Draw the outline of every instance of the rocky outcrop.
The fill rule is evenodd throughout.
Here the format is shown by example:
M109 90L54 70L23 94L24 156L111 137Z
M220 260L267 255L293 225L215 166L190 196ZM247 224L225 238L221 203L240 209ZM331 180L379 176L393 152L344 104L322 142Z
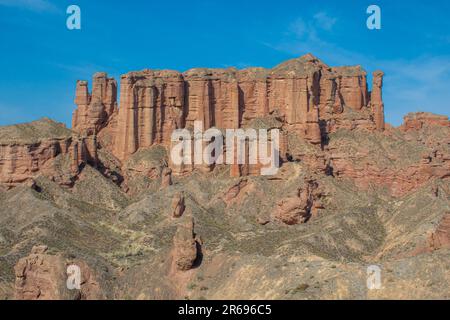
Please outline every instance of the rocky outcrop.
M223 69L192 69L186 72L147 70L129 73L121 77L121 99L119 111L115 108L115 82L103 73L94 75L93 94L89 95L86 82L81 81L77 83L76 100L78 108L74 114L73 126L77 131L90 135L106 130L115 142L108 144L119 159L124 160L141 148L145 148L155 144L170 146L170 140L173 130L179 128L192 128L195 121L202 121L205 129L215 127L223 129L244 127L254 119L277 113L288 131L297 133L312 144L321 144L326 134L342 127L353 129L360 128L369 130L382 129L384 125L383 105L381 92L382 82L382 72L375 72L373 96L368 92L366 72L360 67L329 67L312 55L307 55L285 62L272 69L254 68L239 70L233 68ZM348 112L354 117L349 119Z
M424 112L420 112L418 113L411 113L405 116L403 125L401 127L402 130L406 132L419 130L426 127L431 127L435 126L440 127L445 127L450 128L450 121L448 117Z
M382 93L383 79L384 73L381 71L377 71L373 73L373 83L371 97L371 106L373 111L375 123L378 131L382 131L385 129L384 108L384 104L382 98Z
M161 189L167 188L173 184L172 179L172 170L169 168L168 167L164 167L162 171L161 178Z
M65 290L61 286L65 271L62 263L60 257L46 255L47 247L43 246L36 246L31 250L31 254L27 257L19 260L14 269L16 278L15 285L15 298L19 300L54 300L61 299L63 295L61 291Z
M439 224L434 233L432 233L429 239L429 248L432 250L437 250L443 248L450 248L450 212L447 212L442 219Z
M359 67L329 67L311 54L285 62L271 69L257 68L238 70L233 68L223 69L192 69L186 72L145 70L141 72L131 72L121 77L121 107L117 108L117 83L105 73L94 74L91 94L86 81L77 81L75 100L77 107L73 115L73 129L77 134L65 132L64 137L58 138L56 134L27 141L18 140L0 144L0 182L10 187L26 181L39 173L50 176L61 184L69 185L85 162L97 167L99 142L123 162L139 150L159 144L169 148L171 144L171 135L174 129L183 128L192 129L194 121L203 121L204 130L213 127L224 129L251 126L253 120L273 116L281 121L282 138L287 137L287 133L294 133L314 145L320 145L326 141L326 135L340 128L355 129L384 130L384 114L382 98L382 72L375 72L372 94L367 91L366 72ZM448 125L448 120L426 114L406 117L404 128L408 130L430 124ZM245 165L236 164L231 167L230 174L235 177L261 174L261 165L248 165L248 158ZM208 172L213 170L214 166L197 166L186 164L179 167L169 164L175 175L185 175L196 169ZM70 174L58 175L54 160L62 155L70 158ZM163 172L163 187L170 184L170 176ZM289 145L286 140L281 145ZM282 150L282 158L287 150Z
M184 195L180 193L181 194L176 194L172 200L171 207L172 217L175 218L180 218L183 214L184 213L186 208L185 205L185 200Z
M176 72L166 71L155 71L148 70L141 72L132 72L121 77L121 102L118 116L115 140L114 152L119 159L123 160L135 152L140 148L150 146L157 143L168 143L173 130L184 126L183 117L184 92L185 88L184 83L180 74Z
M75 103L77 107L73 114L72 123L72 129L81 134L89 136L97 133L106 126L111 115L117 111L117 84L115 80L108 77L106 73L96 73L93 77L92 94L89 93L87 81L78 81L76 86Z
M16 278L15 285L15 298L18 300L51 300L74 299L99 299L103 297L100 287L89 268L84 262L66 261L62 256L49 254L47 246L36 246L32 248L30 255L19 260L14 269ZM67 266L73 264L78 264L81 271L80 289L71 291L67 287Z
M86 139L89 143L85 143L83 152L87 153L89 158L96 162L97 158L97 134L105 128L105 132L114 131L116 123L112 120L118 111L117 98L117 84L115 80L109 77L106 73L100 72L93 75L92 93L89 93L87 81L78 81L76 86L75 101L77 108L73 113L72 122L72 130L79 134L82 140ZM113 143L104 138L105 145L109 146ZM102 137L106 136L103 133Z
M306 180L304 186L300 187L295 195L283 199L278 202L273 212L273 218L276 220L288 225L294 225L304 223L310 219L312 214L312 210L314 207L314 201L318 198L317 194L318 184L313 180Z
M192 218L188 216L187 220L180 225L177 230L173 240L173 250L172 255L174 264L176 269L180 271L187 271L193 268L199 254L198 249L200 245L196 240L194 229L194 222Z
M71 170L74 175L78 174L80 166L88 163L96 167L98 163L97 142L96 135L91 136L87 137L82 137L74 135L72 139L70 148L69 153L71 161Z
M333 165L333 173L336 177L345 178L349 178L354 181L357 186L365 190L369 189L371 186L384 187L388 188L393 196L398 197L402 196L422 186L432 179L444 179L450 177L450 156L442 153L437 150L423 155L421 162L401 169L396 169L385 166L381 166L375 162L368 159L358 162L358 157L354 158L341 152L332 154L331 157Z
M51 173L53 170L54 160L60 153L69 153L70 139L50 139L32 143L17 143L5 145L0 145L0 182L10 187L25 182L33 177L39 172L46 172Z
M45 140L30 144L26 143L21 145L21 143L5 145L0 145L0 182L7 187L13 187L19 184L30 180L37 175L42 174L51 178L60 184L70 186L72 183L71 179L79 173L80 166L84 163L96 164L96 153L92 154L89 150L96 150L95 145L97 144L91 139L80 139L76 137L61 140L57 139L53 139ZM62 156L67 156L70 160L70 168L63 168L58 166L63 166L63 161L57 161Z
M97 144L95 136L87 137L83 138L74 134L62 125L47 119L42 119L31 123L14 126L0 128L0 136L4 136L9 135L10 139L0 139L0 183L9 188L30 180L37 175L42 174L63 185L71 185L73 177L79 173L80 166L84 163L89 163L95 165L97 162ZM69 164L68 168L65 164Z

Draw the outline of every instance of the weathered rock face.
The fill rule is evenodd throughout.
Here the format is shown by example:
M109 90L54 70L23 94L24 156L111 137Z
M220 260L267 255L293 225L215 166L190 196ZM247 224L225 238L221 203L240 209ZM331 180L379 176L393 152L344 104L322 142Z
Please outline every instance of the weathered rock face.
M96 154L90 154L89 149L94 150L95 142L88 138L84 139L74 137L62 140L55 139L45 140L36 143L28 144L0 145L0 182L8 187L12 187L24 182L28 181L39 174L43 174L53 179L63 185L71 185L71 178L78 174L80 165L87 162L96 163ZM58 168L57 157L67 155L70 160L70 170L65 172L60 170L65 168Z
M425 127L435 126L446 127L450 127L450 121L448 117L434 114L430 113L420 112L418 113L411 113L405 116L403 125L401 127L402 130L407 132L408 131L419 130Z
M153 71L148 70L141 72L133 72L123 76L121 80L121 106L119 110L116 130L114 152L119 159L125 159L142 147L148 147L154 144L168 142L173 130L184 126L183 120L184 84L180 74L176 72L166 71Z
M404 168L398 169L382 166L372 161L365 160L362 162L355 164L358 161L343 153L334 153L331 155L334 171L334 175L338 177L351 178L357 186L366 190L371 186L382 186L388 188L393 196L403 196L423 185L432 179L444 179L450 177L450 155L446 155L436 150L430 154L424 154L421 162Z
M19 126L4 127L1 131L5 131L14 138L12 139L0 141L0 183L8 187L13 187L19 184L30 180L39 174L43 174L64 185L70 185L72 177L78 173L79 168L82 163L88 163L95 164L97 159L96 148L97 143L94 136L83 138L73 134L67 129L63 128L61 124L56 123L47 119L41 120ZM69 159L70 167L65 168L65 158ZM36 135L28 134L31 132Z
M67 289L66 280L67 279L66 270L67 266L72 263L64 260L61 256L48 254L46 246L35 246L31 251L30 255L19 260L14 269L16 278L15 287L15 298L18 300L50 300L73 299L99 299L103 298L99 284L96 281L88 267L84 262L77 262L81 271L81 277L80 290L71 291Z
M185 211L185 199L183 194L178 194L173 198L171 206L172 216L172 217L176 218L180 218L183 214Z
M192 217L188 217L187 221L182 224L178 228L173 240L173 259L176 269L180 271L188 271L193 267L199 253L197 249L199 245L198 244L195 238L194 229L194 222Z
M52 171L52 162L60 153L68 153L69 151L70 140L52 140L42 141L30 144L0 145L0 182L9 186L13 186L31 179L38 171Z
M400 134L401 139L397 141L398 145L403 144L410 144L405 150L409 150L410 154L404 154L390 148L382 158L388 161L380 161L380 154L376 160L371 154L370 147L358 147L356 151L350 152L333 143L329 147L327 156L330 162L334 176L340 178L349 178L360 188L366 190L372 187L384 187L395 197L403 196L415 190L434 179L447 179L450 175L450 151L448 147L450 142L449 127L449 121L447 117L430 114L409 114L405 119L405 123L399 129L395 129L396 134ZM397 137L393 133L392 128L384 133L377 134L376 140L383 141L384 137L389 137L390 141L396 141ZM416 148L423 148L424 152L418 152ZM405 164L396 166L396 162ZM435 131L437 135L428 134ZM414 160L408 158L413 156Z
M16 280L15 287L15 298L19 300L53 300L60 299L62 296L60 287L61 283L60 279L63 279L65 270L60 262L60 258L55 256L50 257L46 255L47 248L42 246L32 248L30 256L22 259L16 264L15 269Z
M290 197L285 198L278 202L276 207L273 213L273 218L278 221L282 222L288 225L293 225L306 222L310 218L312 214L312 210L314 207L314 202L317 198L316 189L317 191L318 186L316 182L312 180L306 181L304 186L300 187L295 195Z
M103 128L107 132L115 130L116 123L114 120L118 110L117 105L117 84L115 80L108 77L106 73L97 73L93 76L92 93L89 93L87 81L78 81L76 87L75 102L77 109L73 112L72 123L72 128L76 133L80 134L82 138L89 137L91 140L84 147L84 152L89 154L89 158L96 160L97 156L97 135ZM107 138L104 144L108 144Z
M382 98L382 91L383 79L384 73L381 71L377 71L373 73L373 86L371 96L371 105L373 112L376 126L379 131L383 131L385 129L384 110L384 104Z
M431 234L429 241L429 246L431 250L437 250L443 248L450 248L450 212L447 212L442 219L439 224L436 230L433 234Z
M337 91L342 98L343 105L349 107L354 110L359 110L367 106L368 102L367 77L366 73L359 67L339 67L331 69L338 75L337 85Z
M248 125L253 119L277 113L288 131L296 132L312 144L322 144L324 135L342 127L351 128L361 128L372 130L384 128L384 117L381 91L382 83L382 73L376 73L372 100L367 88L366 72L359 67L347 67L331 68L310 54L302 57L285 62L272 69L254 68L239 70L233 68L225 69L193 69L186 72L145 70L141 72L131 72L121 77L121 99L119 111L116 110L115 82L102 73L94 76L93 94L89 95L86 82L78 82L77 86L76 101L78 108L74 115L74 127L77 131L88 134L94 134L105 128L113 137L114 143L110 144L115 155L121 160L125 160L139 149L156 144L170 145L170 140L173 130L179 128L192 128L195 121L202 121L205 129L216 127L221 129L242 127ZM354 115L350 120L344 113L347 109Z
M76 88L75 103L78 107L73 114L72 126L73 130L84 135L91 135L95 134L105 127L110 117L117 109L117 84L115 80L107 77L107 73L96 73L93 78L92 94L89 94L87 81L78 81Z

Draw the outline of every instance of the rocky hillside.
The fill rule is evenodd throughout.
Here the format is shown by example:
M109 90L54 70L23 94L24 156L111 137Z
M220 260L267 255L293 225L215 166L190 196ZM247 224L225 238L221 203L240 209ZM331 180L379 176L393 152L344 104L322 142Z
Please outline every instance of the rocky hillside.
M129 73L121 77L119 104L116 81L102 72L94 75L91 93L86 81L77 81L72 131L48 119L25 124L0 128L0 299L381 299L450 298L450 122L447 117L424 113L407 114L403 126L396 128L384 123L384 107L382 99L383 72L375 71L370 92L366 72L360 67L330 67L310 54L269 69L195 69L184 72L149 70ZM275 176L261 176L259 167L248 165L175 166L169 158L170 136L174 128L192 129L194 121L203 121L205 128L278 128L281 133L281 168ZM80 290L67 290L66 268L73 263L81 268L82 281ZM382 287L376 291L367 288L367 268L370 264L381 267Z

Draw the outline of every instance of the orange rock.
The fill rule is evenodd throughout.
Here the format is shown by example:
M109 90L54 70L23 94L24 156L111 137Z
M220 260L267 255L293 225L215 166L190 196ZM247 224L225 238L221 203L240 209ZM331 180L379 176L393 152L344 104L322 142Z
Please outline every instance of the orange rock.
M382 100L382 91L383 79L384 73L381 71L377 71L373 73L373 85L371 95L371 105L374 115L376 126L379 131L383 131L385 129L384 108L384 104Z
M47 246L36 246L32 248L30 255L24 258L20 259L14 268L16 277L15 284L15 298L19 300L54 300L77 299L99 299L103 297L100 287L87 264L81 261L75 261L71 262L67 261L60 255L49 255ZM66 284L67 276L66 271L69 264L75 264L79 266L81 274L80 285L80 290L76 290L72 291L68 289Z
M180 218L183 214L185 210L185 199L183 194L178 194L173 198L171 206L172 212L172 217L176 218Z
M414 164L406 168L399 169L379 167L377 163L368 161L364 164L355 163L355 159L352 159L352 155L336 152L336 150L332 150L331 157L334 175L338 177L342 177L351 178L355 183L359 187L366 190L372 185L383 186L391 190L392 195L396 197L402 196L412 191L425 184L433 178L443 179L450 176L450 156L447 160L447 156L439 152L425 153L422 157L420 163Z
M432 250L435 250L443 248L450 248L450 212L447 212L442 219L439 225L436 230L430 237L429 241L429 245Z
M162 144L170 148L170 138L174 128L192 128L195 121L202 121L205 130L212 127L226 129L237 128L247 125L251 120L277 112L283 120L287 129L298 133L313 144L320 144L326 127L330 133L342 127L351 129L361 127L369 130L382 129L384 121L384 111L381 99L382 73L376 71L374 79L374 89L371 95L373 113L369 106L370 98L368 93L366 72L360 67L329 67L311 54L287 61L271 69L257 68L238 70L233 68L223 69L192 69L185 72L146 70L139 72L131 72L121 77L121 98L119 112L116 107L116 82L103 73L94 75L92 95L88 92L86 81L78 81L75 101L78 106L73 118L73 129L87 135L98 134L103 137L102 130L107 133L115 143L108 143L116 157L124 161L140 148L145 148L155 144ZM359 119L346 121L343 111L348 107L359 114Z
M300 187L296 195L283 199L277 203L277 205L272 215L274 219L289 225L294 225L306 222L310 219L313 208L322 208L322 205L314 206L314 203L317 199L318 195L316 191L318 187L317 183L313 180L305 181L305 186Z
M111 115L117 111L117 84L115 80L111 78L108 78L106 73L96 73L93 78L92 95L89 94L87 81L78 81L76 87L75 104L79 107L73 112L72 125L72 129L84 135L91 135L97 133L106 126Z
M162 171L161 189L165 188L173 184L172 179L172 171L170 168L164 167Z
M173 259L176 269L180 271L188 271L193 267L198 255L198 247L199 245L196 240L194 234L194 222L192 218L189 218L185 223L179 226L173 240Z
M431 113L421 112L418 113L410 113L404 117L404 122L401 128L404 131L410 131L419 130L424 127L433 126L450 127L450 119L446 116L436 115Z

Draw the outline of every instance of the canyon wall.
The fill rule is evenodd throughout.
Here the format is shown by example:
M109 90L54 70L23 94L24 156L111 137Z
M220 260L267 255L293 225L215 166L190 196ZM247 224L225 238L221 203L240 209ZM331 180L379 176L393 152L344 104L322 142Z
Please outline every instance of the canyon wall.
M14 126L2 127L0 131L0 183L8 188L27 182L32 183L34 177L40 174L44 174L61 184L70 186L73 182L73 178L79 173L79 169L85 162L95 166L97 162L97 143L95 135L85 136L75 134L61 125L48 119L42 119L31 123Z
M444 148L432 164L416 163L403 170L405 174L390 171L374 159L360 160L353 154L329 144L329 136L341 129L354 131L357 137L361 136L360 130L367 132L381 132L390 136L392 128L385 130L384 107L382 96L383 72L377 70L373 74L372 92L368 90L366 72L360 67L329 67L310 54L287 61L271 69L253 68L238 70L234 68L222 69L195 68L185 72L149 70L128 73L122 76L120 82L120 107L118 107L117 83L105 73L95 73L90 93L87 81L77 81L75 99L77 107L73 114L73 131L61 128L59 124L47 120L3 129L4 134L0 133L0 183L9 187L31 180L41 172L61 184L70 186L84 164L103 166L98 159L98 148L107 149L123 164L139 150L158 145L170 148L172 131L180 128L193 129L195 121L201 121L205 129L255 128L280 129L280 155L283 161L301 161L313 170L324 173L334 170L334 175L355 180L359 186L366 186L372 183L388 183L394 194L403 194L421 185L431 177L448 177L448 155ZM398 129L407 140L418 140L413 132L439 127L449 128L448 117L424 113L407 114L404 124ZM260 164L250 165L247 157L246 164L231 164L230 175L235 177L260 174L262 168ZM208 173L214 166L175 165L169 162L173 175L187 175L196 168ZM429 145L445 145L445 141L432 141L425 143ZM298 136L311 145L308 149L298 141ZM404 183L408 175L418 178ZM19 138L2 141L2 136ZM44 136L34 137L35 132L43 132ZM357 166L367 162L365 170ZM246 146L246 154L249 148L251 137ZM301 146L302 150L296 150L296 145ZM224 145L224 157L227 151Z
M195 121L202 121L205 130L212 127L223 129L247 127L253 119L274 115L283 122L283 130L296 133L311 143L319 145L324 142L325 135L340 128L361 128L369 130L384 130L384 110L381 91L383 74L379 71L374 74L373 94L368 91L366 72L360 67L329 67L313 56L309 54L296 59L290 60L279 65L272 69L254 68L239 70L234 68L222 69L192 69L186 72L145 70L140 72L132 72L122 76L120 83L120 108L117 108L117 87L115 81L102 72L94 76L92 94L89 94L86 81L78 81L75 102L78 107L73 116L73 129L81 134L89 136L106 130L111 136L110 148L116 157L123 161L140 149L157 144L169 146L173 129L184 128L192 129Z
M96 73L93 78L92 90L92 94L89 93L87 81L78 81L76 86L75 103L78 107L73 113L72 124L72 129L82 134L91 135L95 134L105 127L113 113L117 111L117 84L115 80L107 77L106 73Z

